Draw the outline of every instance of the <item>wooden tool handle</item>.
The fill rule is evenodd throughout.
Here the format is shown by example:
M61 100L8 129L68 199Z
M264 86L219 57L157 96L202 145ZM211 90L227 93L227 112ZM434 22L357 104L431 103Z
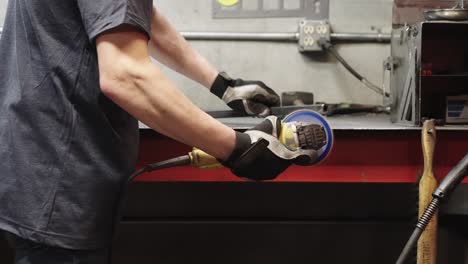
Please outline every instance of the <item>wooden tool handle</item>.
M424 122L422 132L422 145L424 161L424 171L419 183L419 218L432 200L432 194L437 187L437 182L433 172L433 158L436 139L436 132L434 120L429 120ZM436 264L437 254L437 228L438 222L436 213L429 224L426 229L422 234L418 242L417 253L417 264Z

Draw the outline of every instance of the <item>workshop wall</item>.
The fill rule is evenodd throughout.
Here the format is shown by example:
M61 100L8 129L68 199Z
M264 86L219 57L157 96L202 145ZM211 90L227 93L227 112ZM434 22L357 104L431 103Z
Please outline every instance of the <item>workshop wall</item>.
M320 53L313 55L299 54L296 43L192 41L193 46L197 49L219 68L228 72L234 77L253 78L262 80L279 92L301 90L313 92L317 101L335 102L348 101L358 103L382 103L382 98L364 86L347 72L334 58ZM154 3L180 31L230 31L253 32L297 32L299 18L224 19L212 19L212 0L194 1L185 1L182 7L181 1L167 0L158 0ZM392 0L330 0L330 22L335 32L374 32L381 31L389 34L391 28ZM381 86L383 74L382 67L383 62L390 54L390 46L385 44L345 44L336 46L345 59L362 74L374 83ZM224 104L215 98L207 96L205 91L196 84L171 72L170 76L174 78L179 86L202 108L211 110L224 109Z
M0 0L0 27L3 27L5 15L7 6L8 0Z
M258 79L264 81L278 92L302 90L314 92L316 100L328 102L381 103L382 98L364 86L347 72L335 59L323 53L311 54L307 55L299 53L295 43L192 41L193 46L209 59L215 66L230 73L234 77L241 77L247 79ZM298 18L223 19L212 19L212 0L187 1L161 0L154 0L155 4L180 31L229 31L252 32L292 32L297 31ZM330 0L330 22L335 32L390 32L391 28L392 0ZM340 44L337 49L357 70L375 84L381 85L383 76L382 63L390 54L390 46L386 44ZM209 95L206 89L201 89L199 85L166 69L165 70L170 76L185 93L194 100L196 104L206 110L217 110L227 108L219 99ZM7 0L0 0L0 23L3 23Z

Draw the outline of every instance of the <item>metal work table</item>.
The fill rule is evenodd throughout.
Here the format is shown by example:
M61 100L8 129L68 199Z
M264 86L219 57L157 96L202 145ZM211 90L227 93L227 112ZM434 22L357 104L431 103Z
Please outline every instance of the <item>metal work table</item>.
M367 114L362 114L339 115L326 117L330 124L333 130L364 130L368 131L391 130L420 130L420 127L409 125L407 126L399 124L395 124L390 121L390 116L386 114ZM223 123L235 129L241 130L250 128L261 122L264 119L251 117L238 117L234 118L224 118L218 119ZM438 126L437 129L440 130L468 131L468 125L447 125L443 126ZM149 129L146 125L140 123L140 129Z
M420 127L409 125L407 126L399 124L395 124L390 121L389 115L383 114L352 114L350 115L341 115L326 117L330 124L333 130L367 130L371 131L374 130L420 130ZM263 119L246 117L244 118L226 118L220 119L221 122L235 129L247 129L259 123ZM468 125L446 125L437 127L438 130L464 130L468 131Z
M321 182L404 183L415 182L422 165L421 138L421 127L399 125L391 123L389 115L383 114L354 114L352 115L332 116L327 118L333 128L335 136L334 146L330 157L318 166L306 167L295 166L287 171L278 181L292 182ZM438 176L442 177L455 165L468 149L468 126L446 126L436 127L439 132L436 147L436 154L434 167ZM191 147L162 136L142 125L140 131L141 137L139 166L143 166L148 163L172 158L190 151ZM188 167L186 168L178 168L142 175L139 179L145 181L222 181L227 182L239 180L226 170L205 171ZM218 120L236 129L242 130L251 128L263 120L262 118L241 117L243 118L223 118ZM165 151L159 151L162 147Z

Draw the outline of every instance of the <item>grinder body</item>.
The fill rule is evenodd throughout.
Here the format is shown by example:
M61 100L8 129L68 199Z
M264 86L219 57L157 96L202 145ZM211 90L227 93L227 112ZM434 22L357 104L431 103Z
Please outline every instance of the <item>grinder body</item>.
M326 159L330 154L332 150L333 146L334 140L333 132L331 127L327 120L320 114L312 110L305 109L291 112L281 121L285 124L296 123L300 123L299 127L312 126L310 125L321 126L325 132L321 136L326 137L323 139L321 138L312 143L309 138L307 145L311 146L315 144L320 141L324 140L325 143L320 145L316 145L313 147L317 152L317 158L304 165L314 165L319 163Z

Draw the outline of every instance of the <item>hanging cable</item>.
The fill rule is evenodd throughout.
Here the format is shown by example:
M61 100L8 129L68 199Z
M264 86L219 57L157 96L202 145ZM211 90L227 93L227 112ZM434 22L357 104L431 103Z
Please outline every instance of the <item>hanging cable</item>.
M437 212L442 201L446 201L456 188L468 174L468 153L466 153L463 159L451 170L433 193L433 199L427 207L418 221L414 230L402 251L399 257L396 262L396 264L404 264L407 260L411 254L415 247L421 235L431 220L431 219Z
M390 94L386 92L385 93L383 89L372 83L360 74L350 65L347 62L338 52L331 43L331 42L325 39L321 39L317 42L321 47L331 53L349 72L360 81L367 87L377 93L388 97L391 95Z
M130 182L134 180L138 175L148 172L161 169L174 167L178 166L189 165L191 164L191 160L189 156L190 155L185 155L179 157L159 162L151 164L148 165L141 169L136 171L129 177L128 182Z

